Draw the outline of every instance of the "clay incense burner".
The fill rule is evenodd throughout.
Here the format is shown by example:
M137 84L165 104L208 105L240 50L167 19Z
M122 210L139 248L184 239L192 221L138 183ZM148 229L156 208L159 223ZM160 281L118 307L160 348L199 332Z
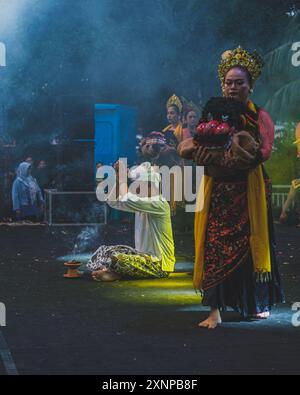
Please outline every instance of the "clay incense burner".
M70 262L65 262L64 264L68 269L67 273L64 274L64 278L78 278L82 277L82 275L77 269L81 266L81 262L73 261L68 261Z

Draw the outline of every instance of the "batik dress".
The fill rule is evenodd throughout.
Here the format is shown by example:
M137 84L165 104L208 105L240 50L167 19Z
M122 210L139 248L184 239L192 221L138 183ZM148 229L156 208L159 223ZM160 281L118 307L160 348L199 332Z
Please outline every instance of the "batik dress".
M247 117L247 130L260 146L254 161L246 166L230 151L223 155L216 167L207 167L206 172L206 210L196 215L195 227L196 253L194 281L195 286L203 291L203 304L215 309L225 310L228 306L245 316L249 316L269 311L274 304L283 301L280 279L276 257L271 202L271 183L264 169L262 163L271 153L274 136L274 125L266 112L259 109L250 102ZM265 225L258 222L265 216Z

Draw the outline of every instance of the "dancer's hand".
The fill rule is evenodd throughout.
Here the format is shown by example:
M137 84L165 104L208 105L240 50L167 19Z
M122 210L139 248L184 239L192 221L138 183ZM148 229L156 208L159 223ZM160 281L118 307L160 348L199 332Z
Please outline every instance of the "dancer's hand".
M128 169L124 164L122 161L118 161L114 164L114 168L117 176L121 173L122 170L124 172L122 173L127 173L128 175Z
M194 151L193 156L193 158L197 165L204 166L211 164L212 164L213 160L213 154L206 148L208 147L200 146Z
M249 163L249 164L255 161L257 153L259 149L259 143L253 138L249 132L245 131L241 131L233 135L231 149L234 155L242 162Z
M127 180L129 169L124 164L122 161L117 161L114 166L114 167L116 174L116 183L118 184L123 183L127 184Z
M113 166L117 176L119 173L119 161L118 161L116 162L115 163Z
M197 150L197 146L194 144L194 140L193 138L189 138L184 140L178 145L177 151L178 155L185 159L189 159L187 160L193 159L193 156L196 150Z

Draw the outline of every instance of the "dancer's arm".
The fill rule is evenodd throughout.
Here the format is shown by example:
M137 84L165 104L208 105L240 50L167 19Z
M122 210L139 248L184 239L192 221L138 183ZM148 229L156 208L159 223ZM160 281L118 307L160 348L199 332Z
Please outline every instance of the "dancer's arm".
M166 206L159 196L147 199L141 198L137 195L129 191L128 188L126 177L120 177L121 175L125 176L127 172L127 168L124 168L122 162L118 162L114 165L116 173L116 183L111 192L108 198L107 203L113 208L122 211L134 213L143 213L161 215L166 215Z
M245 131L241 131L233 136L230 149L222 151L213 151L204 146L198 147L193 154L195 162L200 166L215 166L219 168L224 168L232 170L248 169L255 168L261 161L260 147L258 142L253 138L249 132Z
M282 210L280 218L283 222L287 217L288 213L295 199L296 195L296 191L292 185L289 193L287 199L282 208Z
M275 127L273 122L270 116L264 109L260 109L259 114L259 128L262 141L261 147L260 150L262 161L265 161L269 159L271 155L275 137Z

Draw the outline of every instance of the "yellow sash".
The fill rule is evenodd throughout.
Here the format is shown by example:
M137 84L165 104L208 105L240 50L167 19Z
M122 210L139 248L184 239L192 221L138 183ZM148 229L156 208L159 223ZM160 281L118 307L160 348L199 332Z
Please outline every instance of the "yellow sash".
M175 129L174 132L175 137L177 138L178 142L181 142L183 139L183 126L180 122ZM167 127L163 129L163 133L165 133L171 129L172 129L172 125L168 125Z

